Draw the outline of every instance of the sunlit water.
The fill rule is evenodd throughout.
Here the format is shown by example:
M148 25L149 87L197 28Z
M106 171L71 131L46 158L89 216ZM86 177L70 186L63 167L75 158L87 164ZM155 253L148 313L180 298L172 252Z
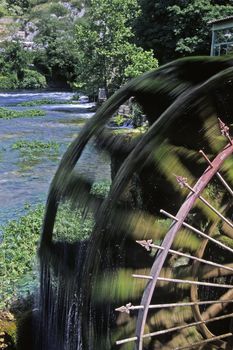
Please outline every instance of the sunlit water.
M11 104L30 100L45 99L57 100L59 104L30 107L8 107L17 110L34 109L44 109L47 115L43 117L23 118L17 118L8 120L0 119L0 224L4 224L11 219L16 218L24 212L24 208L25 202L32 205L45 201L49 185L62 155L71 141L77 136L84 124L93 114L85 109L86 105L75 105L67 103L72 97L72 93L68 92L17 92L13 93L0 93L0 107L5 107ZM99 154L93 145L88 145L78 165L78 172L90 178L94 181L110 178L110 168L109 161L106 155ZM20 151L12 149L12 145L18 140L35 141L33 140L46 142L51 141L58 142L60 146L58 152L43 152L40 154L25 157ZM64 104L60 103L64 100Z

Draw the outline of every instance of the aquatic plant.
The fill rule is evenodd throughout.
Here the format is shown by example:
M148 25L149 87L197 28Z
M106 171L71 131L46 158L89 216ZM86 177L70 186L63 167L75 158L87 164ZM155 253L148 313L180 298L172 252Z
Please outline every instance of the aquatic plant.
M1 228L2 238L0 259L1 273L0 296L0 307L1 309L11 304L19 295L21 290L22 294L26 295L32 292L32 288L37 276L35 265L36 265L36 249L39 239L41 223L44 208L40 206L35 209L28 211L28 213L17 220L13 220ZM28 238L30 235L30 241Z
M55 141L51 141L45 142L37 140L32 141L24 140L18 140L11 145L11 149L19 151L19 159L17 163L20 172L24 172L30 170L35 166L41 162L45 157L51 161L56 161L59 156L59 152L61 144Z
M0 119L8 119L26 117L38 117L45 116L46 114L46 112L42 110L37 109L21 111L17 111L2 107L0 107Z
M13 220L0 228L2 238L0 254L0 310L9 307L15 301L20 298L26 297L34 292L38 283L37 260L36 253L40 235L42 220L45 207L41 204L33 208L28 205L25 205L26 214L22 216L17 220ZM55 241L62 241L71 242L80 241L88 238L93 226L93 219L90 215L83 219L81 210L72 209L67 202L60 207L56 222L55 229Z
M90 193L99 197L103 198L107 196L110 189L111 182L106 180L104 181L94 182L92 186L91 191Z
M23 140L19 140L12 144L12 149L19 150L23 153L25 154L27 152L36 152L41 153L39 152L53 151L57 152L59 149L60 145L59 143L54 141L44 142L36 140L32 141Z
M12 104L11 106L31 107L43 105L52 105L63 104L67 104L71 102L66 100L65 101L49 99L37 99L39 100L35 100L20 102L21 103Z

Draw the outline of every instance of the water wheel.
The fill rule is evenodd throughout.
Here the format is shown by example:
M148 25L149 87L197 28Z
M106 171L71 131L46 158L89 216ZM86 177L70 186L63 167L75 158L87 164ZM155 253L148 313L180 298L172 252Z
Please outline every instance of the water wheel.
M135 336L127 339L117 341L118 345L132 341L136 343L135 349L142 350L144 339L176 333L177 342L179 343L179 333L192 327L198 327L203 336L203 340L180 346L174 346L170 340L171 347L166 347L165 343L163 348L182 349L201 348L205 345L211 343L219 349L232 349L232 323L233 281L232 277L233 267L233 249L218 239L212 237L212 233L218 225L219 230L223 230L228 237L233 238L233 224L231 220L232 214L232 199L233 191L220 173L226 161L233 153L233 141L230 137L228 127L219 119L221 133L225 136L228 143L211 162L203 151L199 151L206 161L207 167L194 186L189 186L187 178L180 176L176 176L177 182L181 188L187 188L189 193L175 216L162 209L161 213L173 220L161 244L154 244L152 239L136 241L149 252L155 248L156 252L153 265L148 275L142 275L134 274L133 277L148 280L139 306L135 306L130 303L115 310L128 313L132 310L138 310L137 322ZM192 307L194 322L182 322L175 326L150 333L145 332L146 320L149 312L158 309L174 308L177 310L184 307ZM152 299L156 299L157 285L160 282L179 284L186 284L190 286L189 301L157 304L151 303ZM185 258L192 262L192 279L169 278L161 276L162 269L170 255ZM204 240L195 255L186 254L184 250L177 250L171 249L174 241L182 226L193 232ZM219 211L201 195L203 191L213 179L215 175L227 193L228 203ZM188 222L192 221L188 216L197 200L202 202L205 206L216 214L216 219L203 231ZM223 328L226 332L216 335L209 325L215 322L215 330L223 320L228 320ZM217 257L210 254L214 247L217 247L217 252L222 255Z
M80 276L70 283L65 280L58 292L59 296L63 295L63 287L72 285L73 289L66 293L69 297L73 293L76 299L78 292L82 300L67 302L62 314L67 330L53 349L65 349L64 344L74 344L68 349L115 349L122 345L122 349L171 349L202 348L209 344L223 349L232 348L231 304L232 300L232 208L231 204L232 190L232 160L233 146L228 127L223 123L232 120L232 114L226 114L220 124L221 136L217 122L218 108L216 101L217 89L227 83L227 91L232 90L228 80L233 78L233 62L229 59L207 57L178 60L134 80L121 89L104 104L85 126L78 137L72 143L63 157L50 187L41 239L40 252L42 279L41 295L43 300L41 314L46 325L49 310L53 310L51 295L57 294L50 290L56 285L53 278L62 274L71 276L76 273L76 262L71 263L71 254L64 250L64 245L53 245L54 227L59 205L67 198L73 206L85 206L84 214L91 210L95 223L91 235L82 254L82 260L79 264L82 284L76 289ZM114 158L120 157L109 193L105 198L99 198L92 194L92 183L75 173L75 168L89 140L94 141ZM140 105L147 118L149 128L143 133L128 140L120 135L113 134L107 125L111 117L123 103L132 97ZM112 311L133 292L131 280L137 281L137 292L134 297L136 304L127 303L120 311L126 311L126 318L119 319ZM71 250L74 261L77 254L73 245L65 246ZM74 337L77 332L79 340L67 340L65 336ZM220 320L223 325L223 332L218 331ZM61 261L64 256L68 257L67 270L65 261ZM69 319L74 308L73 323ZM50 271L49 264L53 265L55 273ZM197 151L203 149L201 157ZM63 255L57 251L62 247ZM220 91L221 98L226 92ZM63 305L60 299L56 304ZM140 245L146 248L145 253Z

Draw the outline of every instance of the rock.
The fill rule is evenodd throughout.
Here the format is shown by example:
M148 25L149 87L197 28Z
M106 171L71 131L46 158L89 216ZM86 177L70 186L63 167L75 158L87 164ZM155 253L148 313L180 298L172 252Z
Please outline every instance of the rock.
M0 349L13 350L15 350L16 328L16 322L14 317L10 312L6 311L0 311Z

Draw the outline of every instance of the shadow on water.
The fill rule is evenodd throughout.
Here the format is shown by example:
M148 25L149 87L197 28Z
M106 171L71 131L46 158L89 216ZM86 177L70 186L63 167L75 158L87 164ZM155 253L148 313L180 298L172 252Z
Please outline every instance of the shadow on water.
M220 112L224 122L232 124L232 95L233 61L229 58L196 57L175 61L130 82L107 101L88 122L64 154L50 186L39 251L40 265L40 289L37 316L33 318L33 332L36 343L31 344L31 349L42 350L92 350L139 349L137 342L135 347L134 341L117 346L115 340L134 337L138 310L120 316L114 310L117 306L131 302L138 306L146 283L145 279L132 278L133 273L148 275L157 251L143 251L134 241L152 239L158 245L163 239L172 221L164 219L160 213L160 209L164 208L175 215L186 195L177 187L174 173L187 176L191 184L195 183L207 166L197 155L198 149L204 149L211 159L225 144L225 139L219 133L217 118ZM66 198L73 208L81 208L85 219L89 212L94 218L94 226L88 241L76 243L54 242L54 225L59 206ZM112 184L107 197L102 197L91 191L93 180L82 177L76 172L89 142L94 142L111 156ZM147 117L150 127L145 133L137 137L116 135L105 127L111 115L132 96L139 103ZM188 322L192 322L195 318L191 307L171 309L159 309L149 312L144 331L147 333L154 332ZM145 339L143 349L178 349L202 340L203 336L198 328L191 327L187 329ZM189 286L185 285L160 282L151 303L182 302L189 300L190 294ZM165 260L161 270L162 276L172 278L199 279L201 271L194 272L192 263L188 260L180 260L172 255ZM197 255L202 245L201 238L184 229L179 232L174 242L174 248ZM193 206L187 221L201 230L205 227L213 227L217 219L200 204ZM213 198L220 209L230 198L220 191L217 183L211 189L206 187L204 194L209 198ZM225 171L232 186L232 157L229 166ZM227 349L217 343L210 348ZM229 336L226 341L231 349L231 340ZM22 342L19 350L27 348ZM228 321L226 333L231 326ZM231 283L227 276L224 282Z

